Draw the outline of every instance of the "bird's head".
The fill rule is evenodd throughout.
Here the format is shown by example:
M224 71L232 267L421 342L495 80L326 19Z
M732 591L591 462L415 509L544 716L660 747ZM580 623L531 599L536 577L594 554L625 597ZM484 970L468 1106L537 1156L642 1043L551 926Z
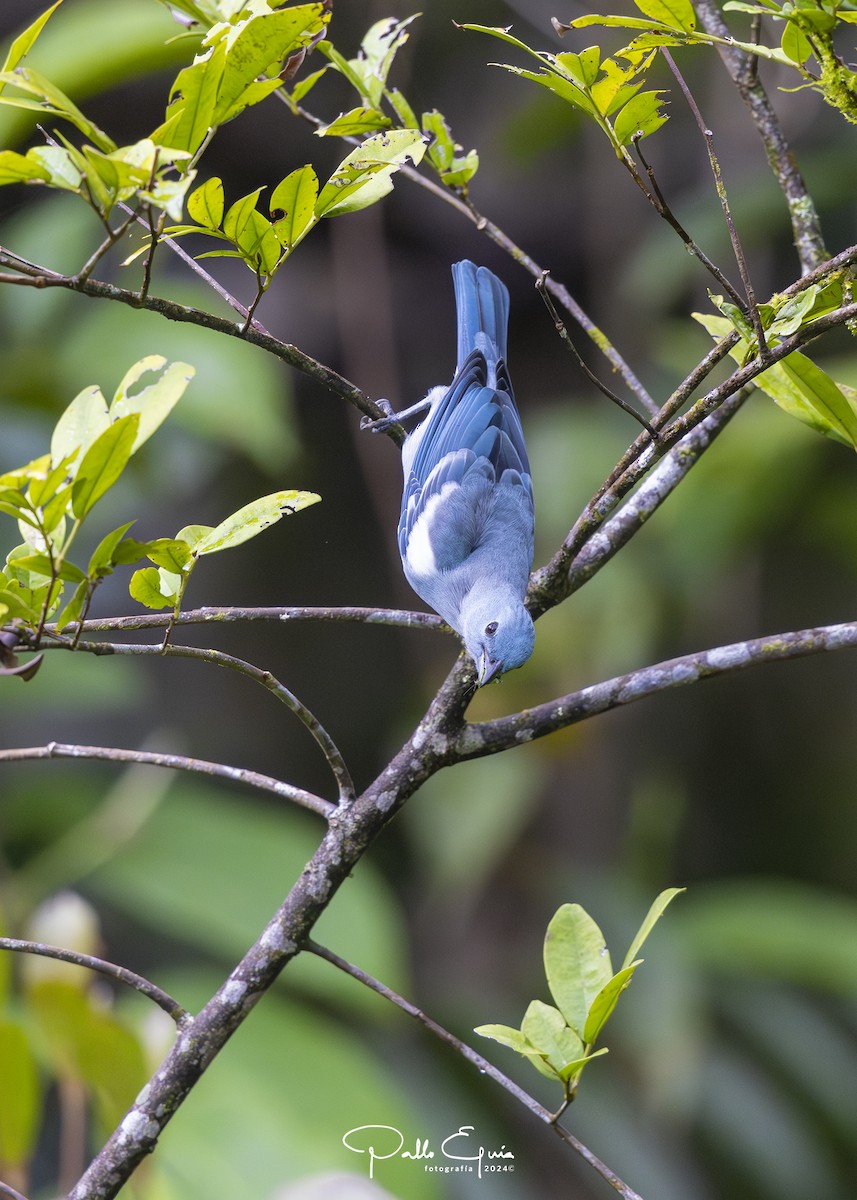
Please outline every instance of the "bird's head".
M532 618L520 599L505 601L490 598L473 600L468 606L467 599L462 607L462 633L466 647L475 664L479 687L483 686L503 673L521 667L530 657L534 649L535 633Z

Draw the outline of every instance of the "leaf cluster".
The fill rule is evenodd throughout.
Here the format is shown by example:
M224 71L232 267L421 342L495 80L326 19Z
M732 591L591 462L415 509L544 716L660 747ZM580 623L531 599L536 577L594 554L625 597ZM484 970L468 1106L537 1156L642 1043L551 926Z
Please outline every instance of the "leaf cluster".
M722 45L796 69L809 86L819 91L827 102L841 111L848 121L857 122L857 75L853 66L842 59L835 46L836 35L842 27L857 22L857 17L849 0L763 0L757 3L746 0L727 0L723 9L748 13L757 18L767 18L784 27L775 34L780 45L770 47L757 37L753 40L720 37L698 29L695 14L690 0L633 0L641 16L587 14L568 23L552 22L559 33L595 25L633 30L636 35L620 55L658 48L697 45Z
M61 415L53 431L49 453L0 476L0 512L16 520L23 541L9 552L0 575L0 621L19 623L39 639L46 621L54 617L57 631L84 619L97 586L118 567L148 559L156 565L136 571L131 580L130 594L148 607L178 609L190 574L199 557L232 547L254 536L289 513L295 512L319 500L315 493L283 490L250 503L215 527L190 526L174 538L141 542L127 536L133 522L124 523L103 536L83 567L69 558L75 540L98 502L118 482L133 455L152 436L174 408L195 373L187 363L168 363L162 356L147 356L128 369L110 403L96 384L82 390Z
M790 415L816 431L857 450L857 389L836 381L803 353L794 352L782 361L771 366L755 379L754 384ZM812 322L839 308L843 302L843 282L840 277L806 287L794 297L774 296L770 302L757 307L767 346L772 347L802 329L811 328ZM712 295L711 299L722 315L694 313L694 317L717 341L736 332L738 336L730 350L731 356L741 365L758 354L759 348L753 327L739 308L722 297Z
M589 914L579 904L564 904L549 922L544 942L544 962L547 981L554 1005L535 999L529 1004L519 1029L499 1024L477 1026L475 1032L507 1046L528 1059L541 1074L563 1084L565 1104L574 1098L584 1068L595 1058L607 1053L607 1048L594 1049L595 1043L642 960L636 956L668 905L684 888L670 888L656 898L632 942L619 970L614 973L610 954L601 930Z
M466 24L462 28L491 36L516 47L538 60L541 70L534 71L507 64L494 64L516 75L543 86L595 122L606 136L620 159L627 157L626 146L653 133L666 122L667 117L663 110L663 92L659 90L641 91L655 56L654 49L630 47L620 51L614 56L602 58L599 46L591 46L578 53L567 52L556 55L535 50L503 28Z
M363 133L396 127L422 133L428 141L427 160L445 186L463 195L478 169L479 159L476 150L464 152L462 146L455 141L445 117L436 108L418 116L400 89L388 86L388 78L396 54L408 39L408 27L416 18L416 14L402 20L386 18L374 23L365 35L355 58L346 58L328 39L319 43L318 49L329 61L328 65L296 84L288 98L295 112L302 100L330 68L336 71L353 87L360 101L358 106L342 113L332 121L321 125L317 131L318 136L354 137Z
M371 205L392 190L392 174L408 159L418 164L426 148L421 133L411 130L395 130L368 137L359 147L346 156L320 190L316 171L309 165L295 169L273 188L266 217L258 208L262 187L238 199L226 210L222 181L214 176L188 196L188 214L196 223L169 227L165 232L172 237L199 233L228 243L233 248L206 252L198 257L238 257L258 276L262 290L266 290L278 269L321 219L353 212Z

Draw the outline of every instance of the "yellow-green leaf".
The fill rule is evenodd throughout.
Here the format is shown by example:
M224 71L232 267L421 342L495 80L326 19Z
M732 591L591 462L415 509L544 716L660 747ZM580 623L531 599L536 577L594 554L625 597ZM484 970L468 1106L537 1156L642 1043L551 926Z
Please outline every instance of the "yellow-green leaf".
M312 166L306 165L292 172L276 186L271 197L269 210L273 221L274 232L279 242L290 251L296 246L315 224L314 208L318 197L318 179Z
M689 0L635 0L636 7L647 16L672 27L688 33L693 32L696 27L696 19L694 10Z
M84 518L101 497L111 488L123 471L133 451L140 424L140 414L132 413L113 422L91 445L84 455L79 467L72 494L72 513L78 519Z
M187 205L188 215L201 226L209 229L216 230L220 228L224 213L224 190L221 178L213 177L208 180L188 196Z
M257 535L286 515L290 515L320 501L321 496L309 492L289 490L274 493L254 501L234 513L197 542L193 552L198 556L214 553L237 545Z
M547 979L553 999L566 1021L581 1038L591 1003L613 975L611 961L601 929L579 904L564 904L556 913L549 924L544 943L544 960Z

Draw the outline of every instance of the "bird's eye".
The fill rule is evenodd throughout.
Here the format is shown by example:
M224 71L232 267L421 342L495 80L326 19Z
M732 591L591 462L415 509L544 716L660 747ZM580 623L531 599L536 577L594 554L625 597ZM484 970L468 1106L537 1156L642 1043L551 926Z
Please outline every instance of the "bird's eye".
M486 626L485 631L486 636L492 637L496 634L498 627L498 622L492 621Z

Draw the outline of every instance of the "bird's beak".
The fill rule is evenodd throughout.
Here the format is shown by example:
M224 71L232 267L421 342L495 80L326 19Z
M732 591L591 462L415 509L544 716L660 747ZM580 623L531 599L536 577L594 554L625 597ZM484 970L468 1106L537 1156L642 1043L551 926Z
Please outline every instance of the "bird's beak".
M489 658L487 651L483 650L480 660L478 675L478 686L482 687L486 685L490 682L502 672L503 666L502 660L496 660Z

